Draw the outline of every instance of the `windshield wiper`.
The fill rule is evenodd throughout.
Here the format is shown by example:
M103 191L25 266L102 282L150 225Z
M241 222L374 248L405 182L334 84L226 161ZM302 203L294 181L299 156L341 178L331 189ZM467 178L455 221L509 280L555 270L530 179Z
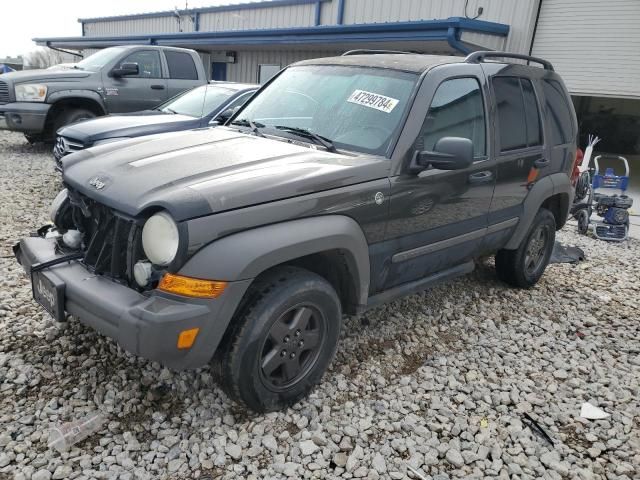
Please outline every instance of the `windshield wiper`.
M266 125L259 123L255 123L251 120L245 119L240 119L242 120L237 120L231 123L231 125L246 126L250 127L251 130L256 136L265 137L263 133L258 130Z
M282 126L281 125L273 127L276 129L289 132L308 139L314 140L316 144L319 144L325 148L329 151L334 153L338 151L332 142L332 141L322 136L303 128L298 127Z

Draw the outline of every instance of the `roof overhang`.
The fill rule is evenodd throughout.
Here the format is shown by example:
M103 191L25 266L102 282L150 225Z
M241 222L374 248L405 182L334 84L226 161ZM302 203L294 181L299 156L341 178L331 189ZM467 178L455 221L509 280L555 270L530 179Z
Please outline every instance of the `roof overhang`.
M468 53L477 48L461 40L461 34L466 31L491 37L507 37L509 30L509 25L492 22L456 17L446 19L404 22L396 22L369 24L335 25L273 29L237 30L232 31L167 33L115 36L33 38L39 46L73 49L100 48L122 45L146 44L176 46L200 49L223 49L244 47L251 48L285 45L292 46L339 47L347 44L351 47L376 43L406 43L421 45L425 42L443 42L453 51Z

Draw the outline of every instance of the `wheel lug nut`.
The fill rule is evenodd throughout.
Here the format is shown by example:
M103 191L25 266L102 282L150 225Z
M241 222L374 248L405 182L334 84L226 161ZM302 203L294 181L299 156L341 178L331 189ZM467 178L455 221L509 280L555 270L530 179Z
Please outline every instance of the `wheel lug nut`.
M300 330L296 330L295 335L296 336L300 336L301 332Z
M290 339L290 337L289 336L285 336L283 340L284 343L288 343Z
M304 341L302 340L300 340L298 344L300 346L298 347L303 347L304 345Z
M281 357L283 357L287 355L287 351L286 350L282 350L280 354Z
M295 358L296 354L292 352L290 355L290 358L293 359Z

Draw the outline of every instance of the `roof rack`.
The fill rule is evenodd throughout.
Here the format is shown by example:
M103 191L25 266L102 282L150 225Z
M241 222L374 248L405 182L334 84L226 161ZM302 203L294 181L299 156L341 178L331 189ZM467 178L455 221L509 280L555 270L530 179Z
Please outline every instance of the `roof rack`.
M511 58L523 60L540 64L547 70L554 71L553 65L548 61L540 58L522 54L513 53L498 51L477 51L468 55L465 59L465 63L479 63L488 58Z
M375 49L356 49L345 52L341 56L363 55L372 54L416 54L420 52L412 51L402 51Z

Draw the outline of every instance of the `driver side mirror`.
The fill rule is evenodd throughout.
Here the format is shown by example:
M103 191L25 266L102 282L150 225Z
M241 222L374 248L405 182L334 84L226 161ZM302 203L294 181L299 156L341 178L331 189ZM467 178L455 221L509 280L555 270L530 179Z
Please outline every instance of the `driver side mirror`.
M229 108L218 114L215 118L211 120L210 124L224 125L235 113L239 110L240 106L237 106L233 108Z
M458 137L442 137L435 144L432 151L420 151L416 153L412 162L412 170L416 171L422 170L430 166L437 169L444 170L455 170L464 169L470 166L473 162L473 144L470 139Z
M113 69L111 73L115 77L120 77L134 75L139 75L139 67L137 63L123 63L118 67Z

